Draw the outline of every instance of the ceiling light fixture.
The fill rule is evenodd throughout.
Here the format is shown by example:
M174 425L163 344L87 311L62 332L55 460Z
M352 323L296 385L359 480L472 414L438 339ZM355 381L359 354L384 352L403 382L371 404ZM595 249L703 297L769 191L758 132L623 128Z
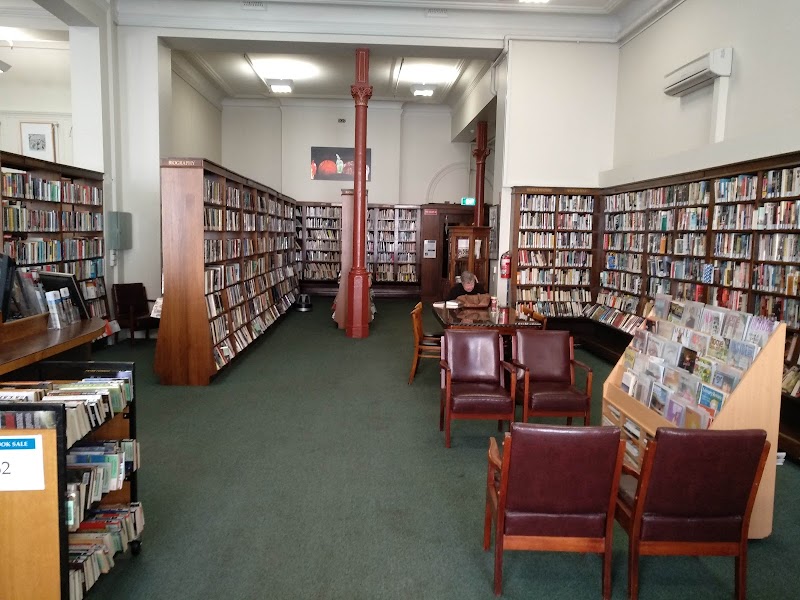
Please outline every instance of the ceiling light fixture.
M430 85L415 84L411 86L411 90L414 96L430 97L434 95L435 87Z
M271 92L277 94L282 94L291 93L293 90L293 81L289 79L281 79L279 80L267 80L266 82L269 87Z
M0 61L0 74L6 72L11 69L11 65L2 61Z
M526 3L545 4L547 3L551 0L519 0L520 3Z
M453 82L458 75L458 69L452 65L432 63L413 63L405 62L399 70L397 77L400 82L412 84L449 84Z
M299 81L313 78L318 76L320 70L316 65L302 60L276 57L261 58L257 56L251 56L246 54L245 56L250 63L256 74L264 80L290 80Z

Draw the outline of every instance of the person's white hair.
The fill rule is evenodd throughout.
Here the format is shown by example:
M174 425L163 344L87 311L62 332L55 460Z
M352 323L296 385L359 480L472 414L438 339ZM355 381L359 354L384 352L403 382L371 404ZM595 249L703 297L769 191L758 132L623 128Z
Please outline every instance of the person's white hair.
M477 280L476 276L472 272L466 271L461 272L461 284L475 283Z

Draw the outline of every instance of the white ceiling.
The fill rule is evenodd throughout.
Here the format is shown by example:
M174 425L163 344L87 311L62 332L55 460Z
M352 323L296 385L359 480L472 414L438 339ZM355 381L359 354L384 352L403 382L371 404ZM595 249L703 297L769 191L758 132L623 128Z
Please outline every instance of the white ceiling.
M612 41L677 0L550 0L548 4L521 3L516 0L266 0L258 10L247 10L241 0L112 0L119 24L158 27L182 67L189 65L219 91L218 98L248 99L273 97L271 92L253 71L244 55L255 55L301 59L317 65L321 76L305 81L295 81L294 98L350 98L350 87L354 79L354 56L357 46L370 47L370 81L374 89L372 99L454 105L483 75L502 50L502 37ZM459 75L448 85L438 85L432 98L413 98L409 82L398 82L398 70L421 61L455 67ZM0 0L0 24L33 27L36 22L51 30L58 21L34 0ZM66 0L40 0L43 5L56 5ZM207 30L194 38L193 30Z

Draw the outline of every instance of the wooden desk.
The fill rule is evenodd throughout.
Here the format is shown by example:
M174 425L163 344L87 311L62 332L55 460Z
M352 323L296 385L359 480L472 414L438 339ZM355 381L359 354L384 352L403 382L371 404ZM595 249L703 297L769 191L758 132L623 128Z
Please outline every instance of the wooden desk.
M503 335L513 335L517 329L540 329L540 324L535 321L526 319L523 315L518 315L514 308L501 308L493 312L488 309L474 309L468 308L449 309L433 306L433 313L444 329L489 329L498 331Z
M91 342L102 335L105 327L105 320L98 318L83 320L61 329L47 329L48 314L36 316L0 324L0 375L10 372Z

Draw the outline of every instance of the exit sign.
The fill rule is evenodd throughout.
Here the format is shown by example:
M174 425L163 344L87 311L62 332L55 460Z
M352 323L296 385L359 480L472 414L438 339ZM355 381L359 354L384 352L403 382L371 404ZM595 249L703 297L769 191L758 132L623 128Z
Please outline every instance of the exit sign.
M474 197L462 197L461 201L461 205L469 206L473 206L477 203Z

